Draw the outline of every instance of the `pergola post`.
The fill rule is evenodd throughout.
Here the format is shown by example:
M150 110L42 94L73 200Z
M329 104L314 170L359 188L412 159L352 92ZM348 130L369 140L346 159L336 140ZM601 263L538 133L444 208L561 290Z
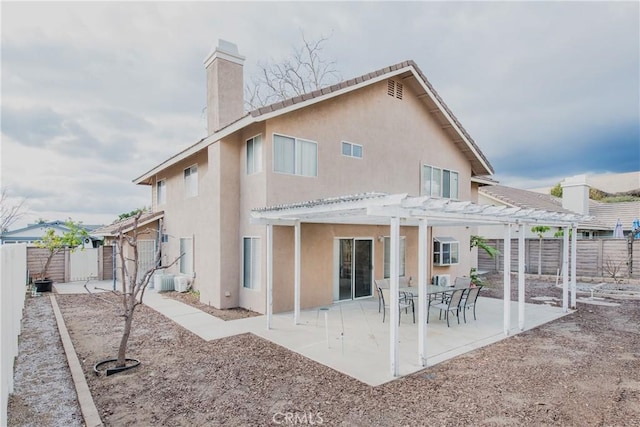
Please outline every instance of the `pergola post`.
M562 299L563 303L563 312L568 312L568 274L569 274L568 270L569 246L569 227L564 227L563 232L563 295Z
M577 228L575 224L572 224L571 253L571 308L574 309L576 308L576 297L577 285L576 281L577 259Z
M390 326L390 360L391 374L395 377L399 375L399 353L398 344L399 302L399 237L400 221L399 217L392 217L390 221L390 299L389 303L390 309L390 314L389 318Z
M267 224L266 229L266 300L266 308L267 330L271 329L272 324L273 304L273 224Z
M300 221L296 221L294 227L294 324L297 325L300 323L300 280L301 258L301 226Z
M509 335L511 316L511 296L510 281L511 247L511 224L505 224L505 226L503 264L503 286L504 290L503 294L504 314L503 327L505 335Z
M427 367L427 315L428 301L427 290L428 262L429 258L428 254L427 221L425 218L420 218L418 226L418 307L418 316L419 322L418 329L419 337L418 341L419 365L423 367Z
M520 331L524 331L525 317L525 246L525 228L523 223L519 224L518 253L518 326Z

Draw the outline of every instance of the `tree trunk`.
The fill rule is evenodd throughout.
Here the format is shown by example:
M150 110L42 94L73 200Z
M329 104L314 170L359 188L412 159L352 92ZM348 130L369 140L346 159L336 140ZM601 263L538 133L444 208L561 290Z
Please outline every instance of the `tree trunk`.
M129 298L128 302L133 301L132 306L128 307L124 316L125 318L124 330L119 347L116 365L116 367L125 367L126 363L126 352L128 340L129 338L133 320L133 314L135 307L135 300Z

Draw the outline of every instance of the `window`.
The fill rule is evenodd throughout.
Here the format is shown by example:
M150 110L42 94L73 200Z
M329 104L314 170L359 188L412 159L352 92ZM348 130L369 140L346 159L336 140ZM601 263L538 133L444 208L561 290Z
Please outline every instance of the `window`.
M427 165L423 165L422 170L422 188L421 193L428 196L439 197L454 199L458 199L458 194L459 180L458 173L450 170L442 169Z
M343 141L342 144L342 154L345 156L359 158L361 159L363 156L363 149L362 145L355 144Z
M157 205L162 205L166 203L166 182L165 180L161 180L157 182Z
M273 168L274 172L281 173L313 177L317 176L317 143L310 141L278 135L274 135L274 151Z
M255 289L259 288L260 280L260 239L255 237L245 237L243 240L243 277L242 282L244 288Z
M197 164L184 170L184 179L185 197L190 197L197 196L198 192L198 177Z
M181 274L192 275L193 273L193 238L180 238L180 253L181 257L179 263L179 270Z
M447 265L458 264L459 260L459 242L453 238L449 237L438 237L434 239L433 259L435 265L441 265L439 266Z
M390 237L384 237L384 278L390 278ZM399 277L405 277L405 237L401 236L399 243L400 248L399 273Z
M246 171L247 175L258 173L262 171L262 149L261 134L250 139L246 143Z

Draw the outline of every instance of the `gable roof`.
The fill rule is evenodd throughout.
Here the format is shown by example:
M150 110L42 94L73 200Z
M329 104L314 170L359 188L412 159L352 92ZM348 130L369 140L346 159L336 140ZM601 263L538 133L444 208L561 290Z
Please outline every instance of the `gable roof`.
M2 233L1 234L3 238L18 235L22 237L39 237L49 228L53 228L64 233L70 230L65 221L58 220L40 223L30 224L22 228L12 230L8 230ZM79 224L80 227L92 235L94 230L100 227L100 225L91 225ZM34 234L29 234L33 230Z
M551 195L499 185L491 185L479 188L480 193L487 197L513 207L541 209L563 213L574 213L562 207L562 199ZM633 219L640 217L640 201L613 203L603 203L589 199L589 215L592 219L581 222L581 228L604 230L612 230L619 218L625 230L632 230Z
M102 227L93 231L95 234L101 236L117 236L121 227L124 234L133 229L134 221L135 217L129 217L124 219L123 219ZM157 212L146 212L142 214L138 221L138 228L164 217L164 211L159 211Z
M262 122L288 113L356 90L392 77L399 79L413 90L443 130L452 140L456 146L467 158L471 164L472 176L489 175L494 173L493 167L473 139L464 128L413 60L409 60L368 73L364 75L263 107L254 110L166 160L132 181L137 184L151 184L153 175L181 161L223 138L236 132L254 123Z

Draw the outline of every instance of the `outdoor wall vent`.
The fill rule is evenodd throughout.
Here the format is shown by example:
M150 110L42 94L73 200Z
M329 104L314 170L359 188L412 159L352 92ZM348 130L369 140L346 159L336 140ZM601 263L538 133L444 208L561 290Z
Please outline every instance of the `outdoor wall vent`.
M403 97L403 85L393 80L388 80L387 90L387 94L398 99L402 99Z

